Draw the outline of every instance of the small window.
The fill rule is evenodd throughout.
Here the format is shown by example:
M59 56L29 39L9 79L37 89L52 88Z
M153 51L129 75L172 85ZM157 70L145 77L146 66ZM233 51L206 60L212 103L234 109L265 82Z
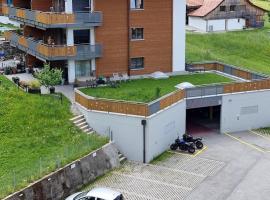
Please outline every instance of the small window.
M130 0L130 8L133 9L143 9L144 7L144 3L143 5L144 1L145 0Z
M144 58L142 57L138 57L140 58L131 58L131 64L130 69L143 69L144 67Z
M220 6L220 11L225 12L226 10L226 6Z
M131 31L131 39L134 40L143 39L144 37L143 31L144 32L143 30L145 29L141 28L132 28Z
M236 11L236 5L231 5L230 7L230 11Z

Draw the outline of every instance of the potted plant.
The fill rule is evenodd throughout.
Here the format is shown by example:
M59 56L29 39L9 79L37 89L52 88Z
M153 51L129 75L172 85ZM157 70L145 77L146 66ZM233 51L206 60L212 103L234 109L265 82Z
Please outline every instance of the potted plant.
M41 86L40 82L37 80L32 80L34 81L30 81L28 85L28 93L36 94L40 94L41 92L40 86Z
M49 90L51 94L55 92L55 86L61 84L62 80L62 71L63 70L54 68L52 69L51 70L50 65L46 64L44 64L44 68L38 73L36 74L36 78L40 81L41 85L42 85L49 89Z

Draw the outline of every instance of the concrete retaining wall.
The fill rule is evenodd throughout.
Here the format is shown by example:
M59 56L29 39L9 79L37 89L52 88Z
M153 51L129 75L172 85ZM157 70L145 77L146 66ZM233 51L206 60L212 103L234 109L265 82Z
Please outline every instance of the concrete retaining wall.
M182 100L164 109L153 115L146 117L105 112L88 110L77 104L89 124L97 133L110 137L116 145L119 150L130 160L142 162L144 158L143 147L143 129L142 120L146 120L146 139L145 144L146 154L145 152L146 162L150 162L153 158L162 153L169 148L170 144L175 140L178 134L182 135L185 131L186 113L186 101Z
M109 143L100 149L72 163L57 171L34 183L22 190L4 199L7 200L59 200L64 198L75 192L86 184L95 180L99 176L103 175L107 172L112 169L120 166L118 154L118 151L113 143Z

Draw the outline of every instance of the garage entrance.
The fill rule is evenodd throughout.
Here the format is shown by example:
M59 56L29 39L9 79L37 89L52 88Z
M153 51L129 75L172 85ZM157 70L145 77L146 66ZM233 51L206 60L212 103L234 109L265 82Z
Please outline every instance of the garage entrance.
M196 134L215 133L219 133L220 131L221 110L221 106L220 105L218 106L214 106L198 108L188 109L186 111L186 127L187 133L192 134Z

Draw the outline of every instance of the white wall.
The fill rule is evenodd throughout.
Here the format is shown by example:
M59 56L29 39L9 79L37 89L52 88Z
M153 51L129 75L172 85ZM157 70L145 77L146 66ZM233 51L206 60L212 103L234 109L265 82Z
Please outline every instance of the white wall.
M143 162L143 126L141 125L141 121L145 117L130 116L110 113L110 114L103 112L91 111L87 111L81 108L81 110L86 117L87 122L92 128L100 134L109 137L111 131L113 140L117 146L121 153L122 153L130 160L138 161Z
M219 20L208 20L207 23L207 31L210 31L210 26L213 26L213 31L225 31L225 26L226 22L225 24L225 19L221 19Z
M270 90L266 91L232 94L223 96L222 102L221 117L221 132L234 132L252 129L255 129L263 127L270 127Z
M185 71L185 28L186 8L186 1L184 0L173 0L173 59L172 57L173 63L173 71Z
M146 144L147 142L146 149L146 161L149 162L155 157L167 150L177 137L177 136L181 136L185 133L186 125L186 101L184 100L174 105L147 119Z
M207 27L206 20L202 19L204 18L196 17L189 17L189 22L188 22L189 24L188 25L196 28L200 30L205 32L207 31L206 28Z
M118 114L87 110L78 105L81 111L84 115L89 125L98 133L110 137L111 134L113 140L121 152L130 160L143 162L143 127L141 123L143 119L146 119L146 162L150 161L155 157L167 150L180 133L180 137L185 131L186 115L186 101L184 100L156 114L146 118L144 117Z
M243 29L243 28L245 25L245 19L228 19L227 22L227 30L239 30Z
M5 16L0 16L0 22L4 24L10 24L8 23L15 25L13 26L18 26L19 28L20 24L19 23L11 20L7 17Z

